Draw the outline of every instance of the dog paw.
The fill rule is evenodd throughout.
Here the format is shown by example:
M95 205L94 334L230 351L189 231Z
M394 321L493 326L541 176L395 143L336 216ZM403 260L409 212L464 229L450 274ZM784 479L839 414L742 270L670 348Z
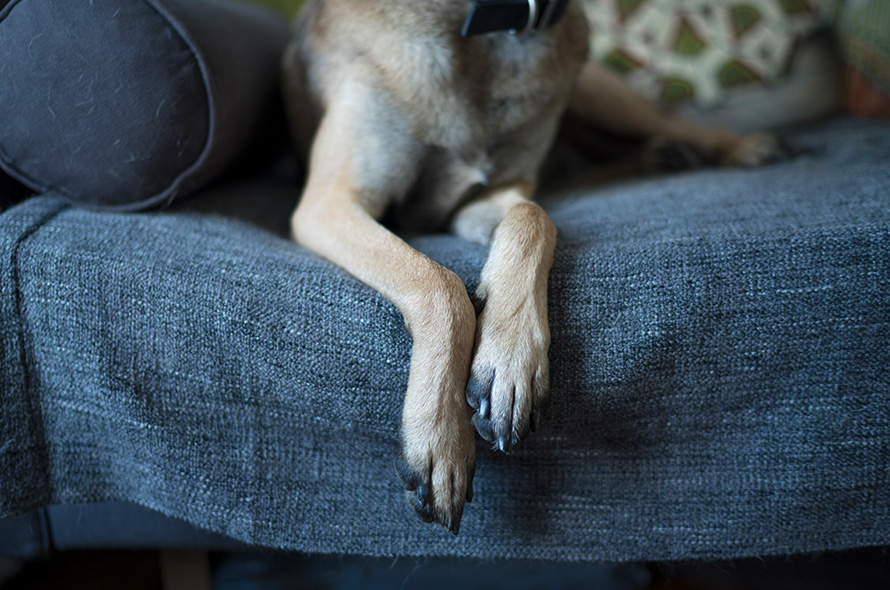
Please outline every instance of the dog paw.
M439 524L454 534L458 534L465 503L472 501L472 481L475 470L475 447L473 430L467 415L463 414L460 418L412 432L403 427L403 445L402 456L396 461L396 471L406 491L406 498L423 522Z
M727 144L721 151L721 161L724 166L745 167L754 167L770 163L787 158L789 154L781 139L777 135L766 132L756 132L750 134L739 136L733 141Z
M673 172L679 172L697 169L716 164L715 156L703 148L692 143L656 137L649 141L643 152L642 166L645 171L650 173Z
M549 370L548 353L550 338L546 317L536 312L531 302L518 310L487 305L480 316L477 326L476 350L466 391L467 401L475 411L472 422L480 436L502 452L509 452L532 431L536 430L542 406L549 390Z

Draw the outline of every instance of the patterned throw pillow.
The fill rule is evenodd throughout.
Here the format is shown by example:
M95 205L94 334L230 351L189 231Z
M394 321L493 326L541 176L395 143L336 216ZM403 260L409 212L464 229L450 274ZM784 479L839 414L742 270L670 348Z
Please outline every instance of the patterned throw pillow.
M626 75L629 82L646 96L666 106L689 105L706 108L720 105L726 96L739 90L767 86L781 79L787 72L800 40L831 21L842 0L582 0L591 23L591 57Z

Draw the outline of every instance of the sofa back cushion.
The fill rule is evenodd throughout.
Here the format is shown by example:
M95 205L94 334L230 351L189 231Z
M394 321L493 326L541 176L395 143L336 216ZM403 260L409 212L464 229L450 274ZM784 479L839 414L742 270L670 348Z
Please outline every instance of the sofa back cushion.
M287 23L260 8L226 0L93 0L89 2L56 2L48 0L10 0L0 15L0 167L35 191L56 193L73 202L97 207L127 210L157 205L197 190L225 170L244 149L277 98L277 63L287 39Z

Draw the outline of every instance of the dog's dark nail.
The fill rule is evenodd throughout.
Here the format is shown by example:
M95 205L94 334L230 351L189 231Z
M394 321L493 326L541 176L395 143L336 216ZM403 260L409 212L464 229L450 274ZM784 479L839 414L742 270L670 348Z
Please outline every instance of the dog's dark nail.
M467 503L472 503L473 497L473 485L472 480L468 483L465 498Z
M424 507L430 504L430 489L429 485L425 482L422 481L417 484L416 489L416 493L418 501L420 506Z
M439 519L439 524L448 531L453 534L456 534L455 529L457 527L459 527L459 523L454 519L450 516L444 516Z
M435 518L432 513L432 510L430 506L424 506L419 508L415 507L415 510L419 517L423 522L428 524L435 522Z
M461 521L461 513L459 513L452 518L448 519L449 524L446 527L450 532L456 536L459 532Z
M466 392L467 401L472 408L479 409L484 400L489 404L490 391L493 378L493 373L486 375L472 375L467 383Z
M490 400L486 397L481 399L479 406L479 412L480 416L484 419L488 419L490 411Z
M422 502L416 493L408 493L408 499L410 504L422 521L426 523L431 523L436 520L433 514L432 506L428 502Z
M530 422L529 426L531 432L537 432L539 424L540 418L540 414L537 410L533 410L530 416Z

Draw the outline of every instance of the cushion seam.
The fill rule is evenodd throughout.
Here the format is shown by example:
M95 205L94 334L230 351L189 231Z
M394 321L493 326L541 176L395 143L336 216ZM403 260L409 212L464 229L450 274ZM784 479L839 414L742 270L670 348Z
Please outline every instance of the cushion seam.
M66 199L71 198L64 190L37 180L18 169L15 165L13 160L0 145L0 170L5 171L8 175L25 184L32 190L39 193L44 193L52 191L63 195Z
M11 11L13 7L19 4L19 0L11 0L0 12L0 22L6 18Z
M29 413L33 421L33 433L36 439L40 462L46 471L43 475L48 495L53 494L49 470L50 462L42 409L35 398L31 369L32 360L28 350L26 334L27 330L24 314L24 291L21 280L20 254L25 242L33 236L38 230L69 206L64 203L42 216L14 240L10 257L14 303L14 315L18 325L19 361L22 369L23 391Z
M140 202L141 207L152 207L166 200L166 205L170 205L178 193L182 184L198 170L209 158L217 134L216 123L216 113L217 107L212 90L212 79L206 61L206 57L200 49L197 43L183 24L171 13L156 0L142 0L156 11L179 36L185 45L190 49L201 74L206 98L208 123L204 148L193 163L175 177L166 189L148 197ZM119 210L127 208L127 205L115 208Z

